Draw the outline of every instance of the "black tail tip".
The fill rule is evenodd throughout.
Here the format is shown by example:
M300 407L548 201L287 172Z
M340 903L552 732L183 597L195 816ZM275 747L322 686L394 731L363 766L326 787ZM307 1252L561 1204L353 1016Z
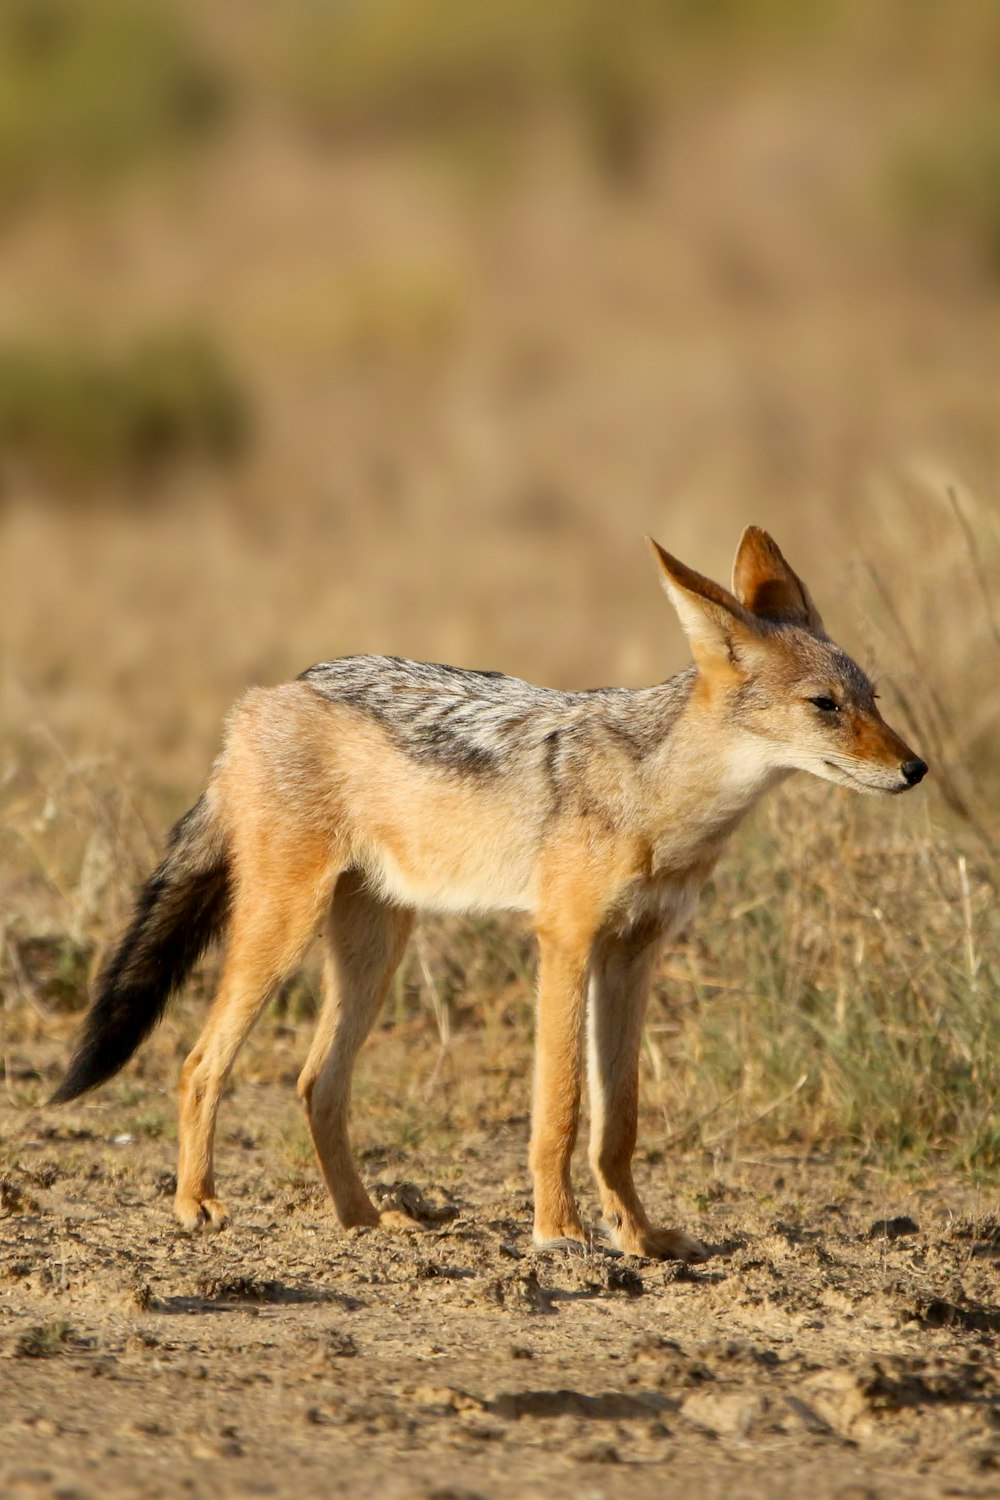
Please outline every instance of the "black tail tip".
M78 1069L71 1065L65 1076L54 1091L46 1101L45 1107L57 1106L69 1103L76 1099L93 1087L100 1080L81 1077Z
M48 1098L45 1102L45 1108L67 1104L77 1097L80 1091L72 1089L69 1085L69 1080L65 1079Z

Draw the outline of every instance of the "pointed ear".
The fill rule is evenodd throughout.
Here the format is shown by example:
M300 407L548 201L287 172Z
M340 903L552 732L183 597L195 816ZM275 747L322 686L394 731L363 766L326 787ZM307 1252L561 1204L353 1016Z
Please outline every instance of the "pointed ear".
M766 531L754 526L747 526L738 547L733 567L733 592L747 610L758 617L776 622L801 625L820 635L825 635L823 622L807 589L785 560L776 544Z
M647 541L661 573L661 581L678 614L691 646L695 661L701 671L708 675L721 673L741 675L738 656L739 648L752 646L759 638L754 622L736 598L726 589L691 569L669 554L648 536Z

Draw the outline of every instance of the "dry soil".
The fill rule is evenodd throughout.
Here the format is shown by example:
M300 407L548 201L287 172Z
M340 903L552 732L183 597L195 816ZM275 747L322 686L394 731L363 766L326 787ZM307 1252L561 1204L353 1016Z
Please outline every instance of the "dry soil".
M365 1168L379 1195L427 1216L424 1234L340 1233L312 1171L288 1172L286 1136L296 1105L279 1080L239 1081L225 1107L219 1165L234 1224L220 1235L188 1236L171 1220L172 1142L119 1128L121 1108L100 1097L58 1114L37 1105L28 1052L9 1060L0 1227L0 1492L7 1496L376 1495L454 1500L514 1495L640 1497L695 1490L702 1497L805 1495L857 1500L1000 1494L1000 1310L996 1290L1000 1226L976 1191L948 1180L900 1187L875 1169L789 1155L640 1160L638 1170L651 1207L709 1241L713 1258L698 1270L599 1253L573 1257L532 1248L524 1119L468 1129L416 1147L368 1148ZM128 1097L134 1120L159 1120L165 1080L141 1078Z

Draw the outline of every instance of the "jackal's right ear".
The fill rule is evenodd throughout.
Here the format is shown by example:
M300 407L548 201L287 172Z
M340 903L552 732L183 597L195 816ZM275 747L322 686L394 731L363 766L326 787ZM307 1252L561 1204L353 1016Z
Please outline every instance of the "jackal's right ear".
M650 536L647 541L660 570L662 583L678 614L699 669L707 673L724 669L730 673L740 670L740 647L745 651L761 638L752 617L729 591L685 565L665 551Z
M751 525L746 528L740 541L733 566L733 592L747 610L761 618L776 622L801 625L819 635L825 635L823 622L807 588L783 557L777 545L766 531Z

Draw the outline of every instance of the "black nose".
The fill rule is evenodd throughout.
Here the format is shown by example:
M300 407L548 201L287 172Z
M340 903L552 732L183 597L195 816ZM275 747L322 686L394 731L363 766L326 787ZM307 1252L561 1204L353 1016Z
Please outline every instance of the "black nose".
M901 772L908 786L913 786L919 783L928 771L928 766L924 761L918 758L912 758L901 765Z

